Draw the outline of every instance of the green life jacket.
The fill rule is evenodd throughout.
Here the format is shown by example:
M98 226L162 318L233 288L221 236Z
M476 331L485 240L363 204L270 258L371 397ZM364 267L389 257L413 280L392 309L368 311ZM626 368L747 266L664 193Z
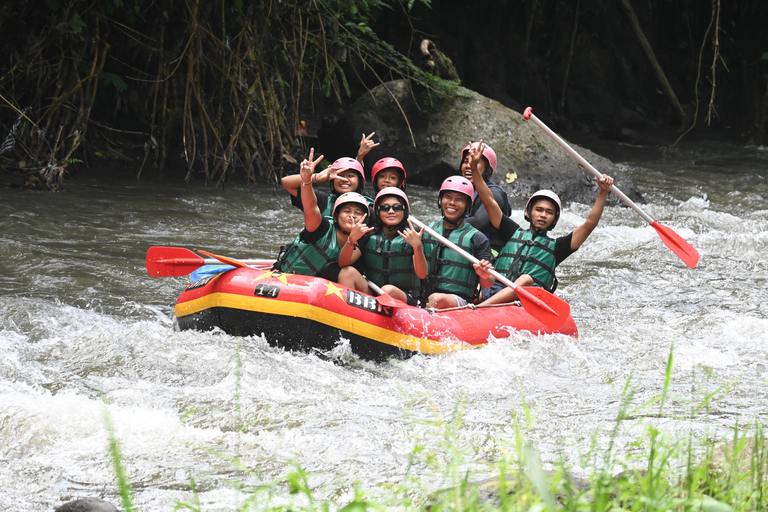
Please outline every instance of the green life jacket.
M555 250L556 240L545 235L535 236L531 229L518 228L502 249L495 261L494 266L497 271L513 281L525 273L533 278L534 284L551 292L555 290L556 284L555 269L556 265Z
M426 280L426 290L425 297L433 293L447 293L457 295L472 303L479 285L479 277L470 262L453 250L444 246L426 232L422 240L427 261L429 274ZM451 231L447 239L471 254L472 248L472 239L479 231L467 223L461 227ZM437 233L444 236L444 224L442 219L429 226Z
M281 247L281 252L273 268L288 273L313 276L317 275L328 265L337 261L341 250L338 246L335 225L331 222L328 232L320 239L312 243L308 243L301 240L301 234L298 235L290 245Z
M379 232L368 237L360 247L366 271L366 276L380 287L386 284L394 285L418 299L421 293L421 281L415 273L413 262L413 247L404 239L398 235L391 242L384 233Z

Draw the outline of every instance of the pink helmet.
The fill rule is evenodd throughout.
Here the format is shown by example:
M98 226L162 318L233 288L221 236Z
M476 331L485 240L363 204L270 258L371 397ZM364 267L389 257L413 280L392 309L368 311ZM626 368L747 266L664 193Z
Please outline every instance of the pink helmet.
M488 162L492 176L494 172L497 165L497 157L495 151L491 147L486 144L486 146L483 152L483 157L485 157ZM461 159L463 161L471 147L475 147L480 143L476 142L468 145L462 150Z
M403 229L407 228L407 222L410 212L410 207L408 198L404 191L396 187L384 187L377 195L374 201L374 223L378 226L383 226L383 222L379 213L378 210L379 203L386 197L393 196L399 197L402 203L403 201L406 207L402 221L396 226L390 226L388 230Z
M402 179L399 188L404 189L406 177L406 172L401 162L394 158L388 156L377 161L372 167L371 178L373 183L374 191L378 192L377 190L376 177L377 173L388 168L395 168L401 171L401 175Z
M337 211L341 205L348 203L355 203L361 205L365 213L369 213L369 206L367 201L364 196L356 192L346 192L348 193L341 194L336 200L334 204L332 214L334 221L337 219Z
M404 200L407 210L410 211L410 207L408 198L406 194L400 188L394 187L384 187L376 196L374 202L374 210L378 205L378 204L384 197L392 195L396 196Z
M365 178L363 166L356 159L347 157L342 157L333 162L332 166L336 168L340 172L346 170L352 170L358 172L360 176L358 186L357 192L360 193L363 191L365 183ZM335 191L332 180L331 183L331 190L333 194Z
M554 229L559 219L562 207L560 199L557 194L550 190L539 190L532 195L528 201L525 210L525 220L531 222L530 213L535 202L535 200L542 199L547 199L555 203L557 207L554 220L552 224L548 229L549 230Z
M442 212L441 198L444 191L452 191L459 192L468 196L468 201L467 208L465 212L465 216L471 209L474 195L474 188L471 182L462 176L452 176L445 179L440 188L438 196L438 206Z
M468 196L471 202L474 195L474 187L470 181L462 176L457 175L445 179L442 184L439 191L439 195L448 190L459 192Z

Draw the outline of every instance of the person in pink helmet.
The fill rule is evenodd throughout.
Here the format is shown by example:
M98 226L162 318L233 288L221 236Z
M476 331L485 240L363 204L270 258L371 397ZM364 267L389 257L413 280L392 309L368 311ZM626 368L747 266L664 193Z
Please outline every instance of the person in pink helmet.
M416 230L408 219L410 208L407 196L400 188L388 187L381 190L376 196L374 206L374 227L367 227L362 219L352 228L348 239L351 243L342 248L339 258L339 264L342 268L339 277L339 283L365 293L370 293L369 280L380 287L387 294L412 306L420 306L421 294L421 280L427 276L427 264L422 243L423 231ZM360 260L364 269L365 278L358 269L348 265L354 262L355 250L352 245L359 246L362 256Z
M497 157L495 152L489 145L484 145L483 154L477 164L482 181L487 184L491 190L495 200L505 215L509 216L511 212L511 205L508 199L506 192L491 180L497 166ZM499 232L491 223L487 210L482 201L478 200L478 194L476 190L473 200L473 204L466 221L485 234L489 239L494 257L498 254L502 246ZM469 152L472 147L477 147L479 143L469 143L462 151L462 157L460 167L460 173L477 187L475 181L475 177L469 165Z
M318 276L334 281L338 281L339 268L338 263L339 254L344 246L350 244L349 235L354 226L368 215L368 203L364 196L356 192L346 192L338 196L333 205L330 218L321 213L312 183L315 168L324 156L314 159L314 148L307 159L301 162L299 174L302 183L300 193L303 206L305 227L290 245L282 247L273 269L297 274ZM359 258L360 254L358 250L353 260Z
M495 279L486 272L482 275L478 274L478 268L455 251L443 245L427 233L423 235L422 240L426 259L428 263L428 275L424 281L428 307L438 309L464 306L478 298L478 283L484 288L492 287ZM479 260L491 260L491 248L487 237L464 220L471 207L474 188L471 182L462 176L452 176L444 180L438 194L438 205L443 217L429 227Z
M556 227L562 210L562 204L557 194L550 190L539 190L532 195L526 205L525 218L530 224L528 228L523 228L503 214L490 189L479 177L481 169L478 165L483 144L470 150L470 165L475 176L478 195L486 207L493 225L499 230L503 246L493 265L495 270L521 286L539 286L551 292L558 286L554 268L578 249L597 226L602 214L613 179L605 173L598 182L599 190L597 199L586 220L567 235L556 238L549 237L548 232ZM483 290L483 304L507 303L517 300L516 291L497 282L490 290ZM488 261L483 261L480 266L479 275L490 275L486 272L491 266Z
M371 172L371 177L374 193L377 194L383 189L387 187L396 187L404 191L406 190L406 172L402 163L395 158L390 157L386 157L377 161L373 166Z
M317 205L324 216L331 216L333 205L338 196L347 192L356 192L365 196L368 202L372 207L373 199L364 194L365 178L364 168L362 164L363 158L372 148L378 145L371 140L373 133L368 136L363 135L356 159L347 157L339 158L324 170L312 175L312 184L330 182L330 194L320 190L316 190ZM303 211L302 196L300 192L302 184L298 173L281 178L281 183L291 196L291 204Z

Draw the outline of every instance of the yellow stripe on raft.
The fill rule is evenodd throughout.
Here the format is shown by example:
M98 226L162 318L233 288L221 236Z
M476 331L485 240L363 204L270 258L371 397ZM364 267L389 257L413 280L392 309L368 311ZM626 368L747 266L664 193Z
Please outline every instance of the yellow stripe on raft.
M288 302L277 302L272 299L225 293L212 293L197 299L175 305L175 313L178 318L216 307L244 310L283 316L306 318L344 331L353 333L380 342L408 350L431 354L443 353L470 348L476 348L484 345L474 345L458 342L442 342L400 333L321 308L307 304Z

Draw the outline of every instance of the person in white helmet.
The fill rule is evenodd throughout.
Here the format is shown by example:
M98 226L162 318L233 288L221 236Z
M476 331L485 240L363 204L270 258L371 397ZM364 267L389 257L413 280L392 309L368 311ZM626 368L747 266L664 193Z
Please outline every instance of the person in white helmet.
M478 299L478 283L484 288L492 287L494 280L486 271L482 276L476 267L452 249L444 246L426 232L421 239L428 264L428 274L424 282L428 308L442 309L463 306ZM452 176L444 180L438 194L438 205L442 213L442 218L429 227L479 260L490 260L492 256L490 244L486 235L476 229L464 220L471 207L474 190L472 184L464 176Z
M314 148L307 159L302 161L298 175L301 180L301 197L304 215L305 227L289 246L283 246L273 269L297 274L317 276L338 282L339 267L338 260L341 248L349 243L349 233L357 222L365 218L368 213L368 203L365 197L356 192L349 192L339 195L333 206L330 218L323 215L318 206L315 191L312 185L315 168L324 156L314 159ZM360 251L355 248L355 253L351 258L354 263L360 256Z
M552 190L541 190L534 193L526 204L525 219L531 223L526 230L502 213L489 188L479 179L474 180L479 196L485 205L492 223L498 229L504 244L500 253L494 262L493 268L520 286L538 286L552 292L558 286L554 268L578 249L597 226L602 215L608 194L613 183L613 178L605 174L598 181L599 190L598 197L586 220L567 235L556 238L549 237L547 233L556 226L563 207L558 196ZM517 300L516 291L497 282L490 290L484 291L482 304L508 303ZM473 172L480 176L480 170L476 163L481 158L482 140L479 146L470 150L470 164ZM486 270L492 267L488 261L482 261L478 271L479 275L489 275Z

